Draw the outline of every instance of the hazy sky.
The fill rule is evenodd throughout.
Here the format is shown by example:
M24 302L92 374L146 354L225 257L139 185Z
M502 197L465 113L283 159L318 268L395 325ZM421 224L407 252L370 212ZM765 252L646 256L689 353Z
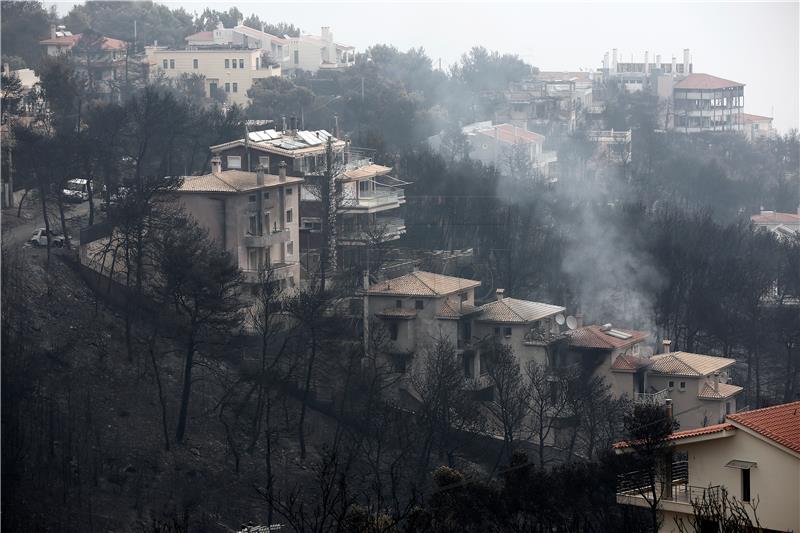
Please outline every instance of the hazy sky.
M482 45L492 50L515 53L542 70L571 69L595 69L601 65L604 52L616 47L624 60L630 60L631 54L643 61L644 50L649 50L651 62L657 53L667 62L673 54L681 62L684 48L690 48L695 72L703 72L745 83L745 112L775 117L774 124L782 132L800 126L800 0L789 2L647 2L625 3L589 2L390 2L382 1L360 2L318 1L314 2L216 1L204 2L169 0L161 3L199 13L205 6L223 10L235 5L247 16L252 12L268 22L287 21L310 33L318 33L321 26L330 26L335 40L363 49L375 43L391 44L403 50L421 46L436 63L440 57L443 65L451 64L471 46ZM74 2L57 2L59 11L64 14Z

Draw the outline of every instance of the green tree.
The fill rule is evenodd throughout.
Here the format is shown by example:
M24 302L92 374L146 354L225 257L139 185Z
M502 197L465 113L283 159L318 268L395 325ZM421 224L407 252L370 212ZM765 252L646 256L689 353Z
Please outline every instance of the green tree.
M309 109L314 101L314 94L307 88L295 85L292 81L282 77L274 76L257 80L248 91L248 96L252 101L247 110L248 116L252 118L273 120L279 123L282 117L295 116L299 118L305 109Z
M3 56L19 56L30 69L38 66L41 59L41 47L38 42L49 37L49 26L50 18L40 1L9 1L0 3L0 16L2 23L0 30L0 37Z

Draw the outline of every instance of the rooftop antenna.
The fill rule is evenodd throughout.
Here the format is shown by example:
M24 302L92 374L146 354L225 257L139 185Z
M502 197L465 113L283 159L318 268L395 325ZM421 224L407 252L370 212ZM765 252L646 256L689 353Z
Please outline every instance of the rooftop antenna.
M566 319L564 315L560 313L555 316L555 320L558 325L562 325L562 326L566 323Z
M567 327L571 330L573 330L577 328L577 321L575 317L571 315L566 317L566 323Z

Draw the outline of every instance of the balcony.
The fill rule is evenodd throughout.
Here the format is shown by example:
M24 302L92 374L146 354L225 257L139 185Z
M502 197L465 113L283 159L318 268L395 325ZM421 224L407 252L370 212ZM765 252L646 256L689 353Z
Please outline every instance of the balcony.
M241 242L243 246L248 247L262 248L276 244L280 244L289 241L291 236L288 228L281 229L266 231L261 235L245 233Z
M340 205L340 212L347 213L372 212L376 212L389 209L394 209L405 203L404 189L388 188L379 190L368 196L363 196L347 198L343 198Z
M656 489L662 491L658 496L661 506L665 510L684 512L691 512L692 502L718 499L720 486L694 486L688 484L688 461L677 461L672 464L672 479L668 482L662 479L656 479ZM617 485L617 502L642 507L649 507L649 502L653 502L653 491L645 471L635 471L618 476Z
M669 392L667 388L662 390L654 393L634 393L633 398L634 402L639 403L643 403L655 405L663 405L669 396Z
M296 263L284 262L274 262L267 267L272 270L271 276L275 280L279 280L287 278L293 273L292 267L296 265ZM262 282L261 273L262 271L254 269L245 269L241 269L243 277L244 283L258 283Z
M339 233L338 240L343 244L358 245L368 243L375 244L397 240L406 233L406 228L404 219L397 217L378 217L372 226L366 228L345 226Z

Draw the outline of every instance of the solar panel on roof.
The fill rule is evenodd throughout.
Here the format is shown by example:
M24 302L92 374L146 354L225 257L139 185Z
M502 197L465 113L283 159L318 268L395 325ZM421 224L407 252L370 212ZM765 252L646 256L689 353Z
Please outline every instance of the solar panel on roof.
M319 130L315 133L320 139L326 142L332 135L326 131L324 130Z
M249 140L256 142L257 142L260 140L259 136L259 132L250 132L248 135Z
M632 335L618 330L612 329L609 330L605 333L611 336L622 340L626 340L632 338Z
M269 139L276 139L280 137L281 136L276 130L272 129L268 129L263 132L265 135L269 137Z
M298 136L305 141L308 145L313 146L318 145L323 143L317 136L312 133L308 131L298 131Z

